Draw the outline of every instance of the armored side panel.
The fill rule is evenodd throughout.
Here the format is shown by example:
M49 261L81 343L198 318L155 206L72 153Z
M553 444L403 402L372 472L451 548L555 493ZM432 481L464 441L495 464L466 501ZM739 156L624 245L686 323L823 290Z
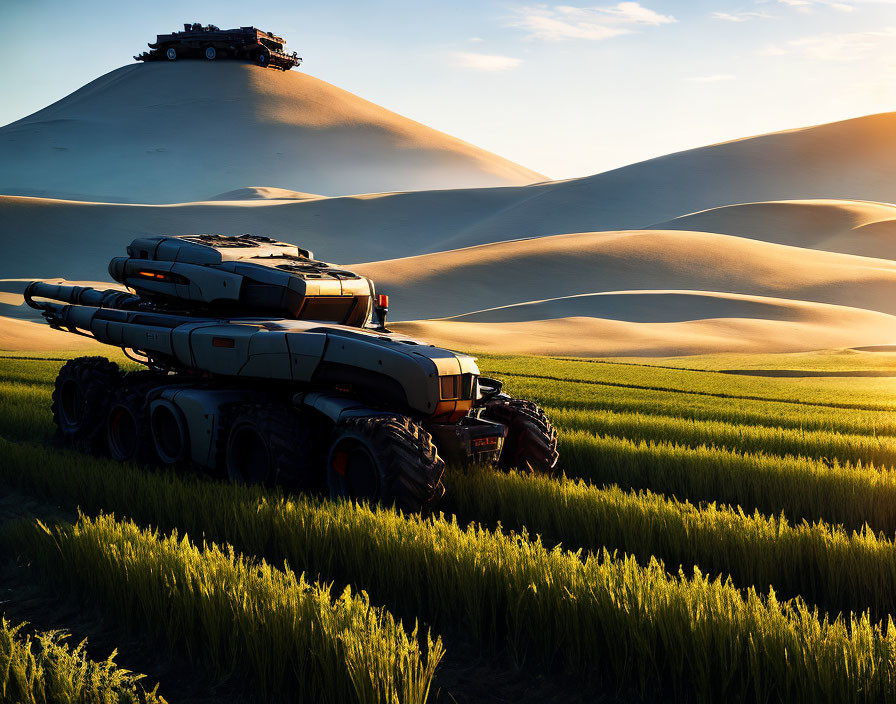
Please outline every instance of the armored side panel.
M128 257L113 258L108 270L114 279L146 296L168 299L171 305L178 303L189 307L210 306L233 315L279 315L296 319L322 321L361 327L370 319L374 288L369 280L356 274L313 259L311 252L270 238L254 236L226 237L215 235L193 235L189 236L141 238L134 240L128 248Z

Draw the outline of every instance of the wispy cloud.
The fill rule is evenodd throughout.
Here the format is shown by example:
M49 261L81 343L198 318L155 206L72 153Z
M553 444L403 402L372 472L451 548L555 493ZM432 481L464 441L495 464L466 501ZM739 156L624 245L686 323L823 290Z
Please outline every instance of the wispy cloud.
M835 9L844 12L851 12L855 9L856 5L861 3L864 0L857 0L853 2L843 2L840 0L776 0L779 4L794 8L802 12L809 12L818 7ZM885 2L888 0L880 0L879 1Z
M759 11L739 11L734 13L722 12L713 12L712 17L717 20L738 23L749 21L755 19L768 19L774 17L767 13Z
M757 52L760 56L779 56L789 54L800 54L811 60L845 62L858 60L866 57L885 45L890 46L896 37L896 28L885 28L880 30L844 33L829 33L796 39L777 45L767 45Z
M639 26L656 26L677 22L671 15L663 15L643 6L638 2L620 2L614 5L599 7L576 7L565 5L548 6L544 5L522 7L517 12L517 16L510 25L525 29L532 38L548 40L567 40L571 39L600 40L631 33Z
M471 70L487 72L505 71L513 69L517 67L522 63L522 59L499 55L495 55L467 52L458 52L454 55L460 67Z
M713 83L733 80L737 77L732 74L712 74L708 75L689 77L687 80L691 82L702 83Z

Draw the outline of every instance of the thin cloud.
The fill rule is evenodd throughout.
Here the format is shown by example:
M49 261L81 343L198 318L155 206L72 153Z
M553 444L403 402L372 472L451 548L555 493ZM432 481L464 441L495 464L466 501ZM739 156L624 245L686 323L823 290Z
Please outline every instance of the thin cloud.
M803 12L811 12L814 7L826 7L845 12L851 12L856 8L854 3L841 2L838 0L777 0L778 3L786 6L791 7Z
M887 28L873 31L842 33L828 33L789 41L782 45L768 45L756 52L761 56L779 56L787 54L800 54L807 58L818 61L846 62L862 59L884 46L890 46L896 36L896 28Z
M459 66L466 69L485 72L493 72L511 70L517 67L522 63L522 59L499 55L495 55L467 52L456 52L455 57Z
M711 74L713 75L696 76L686 79L691 82L702 83L714 83L735 80L736 76L732 74Z
M746 22L755 19L768 19L773 17L767 13L754 11L741 11L733 13L721 12L713 12L712 17L717 20L736 23Z
M615 5L599 7L576 7L564 5L558 5L551 7L544 5L523 7L518 10L516 19L510 25L526 30L530 38L546 40L568 40L572 39L601 40L632 33L638 26L656 26L677 22L676 18L669 15L663 15L643 6L638 2L620 2Z

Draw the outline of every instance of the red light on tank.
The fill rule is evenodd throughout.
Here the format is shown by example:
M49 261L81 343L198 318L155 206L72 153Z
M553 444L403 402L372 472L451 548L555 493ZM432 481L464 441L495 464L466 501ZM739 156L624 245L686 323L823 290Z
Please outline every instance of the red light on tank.
M138 275L145 278L148 278L165 281L168 277L163 273L147 271L139 271Z
M212 342L212 347L225 348L234 348L235 342L233 338L213 337Z
M384 294L378 294L378 307L385 308L389 308L389 299L388 295Z

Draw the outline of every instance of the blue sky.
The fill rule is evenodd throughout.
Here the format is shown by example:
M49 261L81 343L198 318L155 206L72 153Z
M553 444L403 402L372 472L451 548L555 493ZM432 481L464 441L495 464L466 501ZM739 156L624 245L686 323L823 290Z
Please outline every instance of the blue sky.
M209 1L1 0L0 85L0 125L37 110L100 75L129 62L158 33L172 31L188 20L225 26L253 25L281 34L306 61L301 69L379 104L556 178L586 175L674 151L745 136L896 109L896 0L749 0L722 2L656 0L578 3L384 1L380 2Z

